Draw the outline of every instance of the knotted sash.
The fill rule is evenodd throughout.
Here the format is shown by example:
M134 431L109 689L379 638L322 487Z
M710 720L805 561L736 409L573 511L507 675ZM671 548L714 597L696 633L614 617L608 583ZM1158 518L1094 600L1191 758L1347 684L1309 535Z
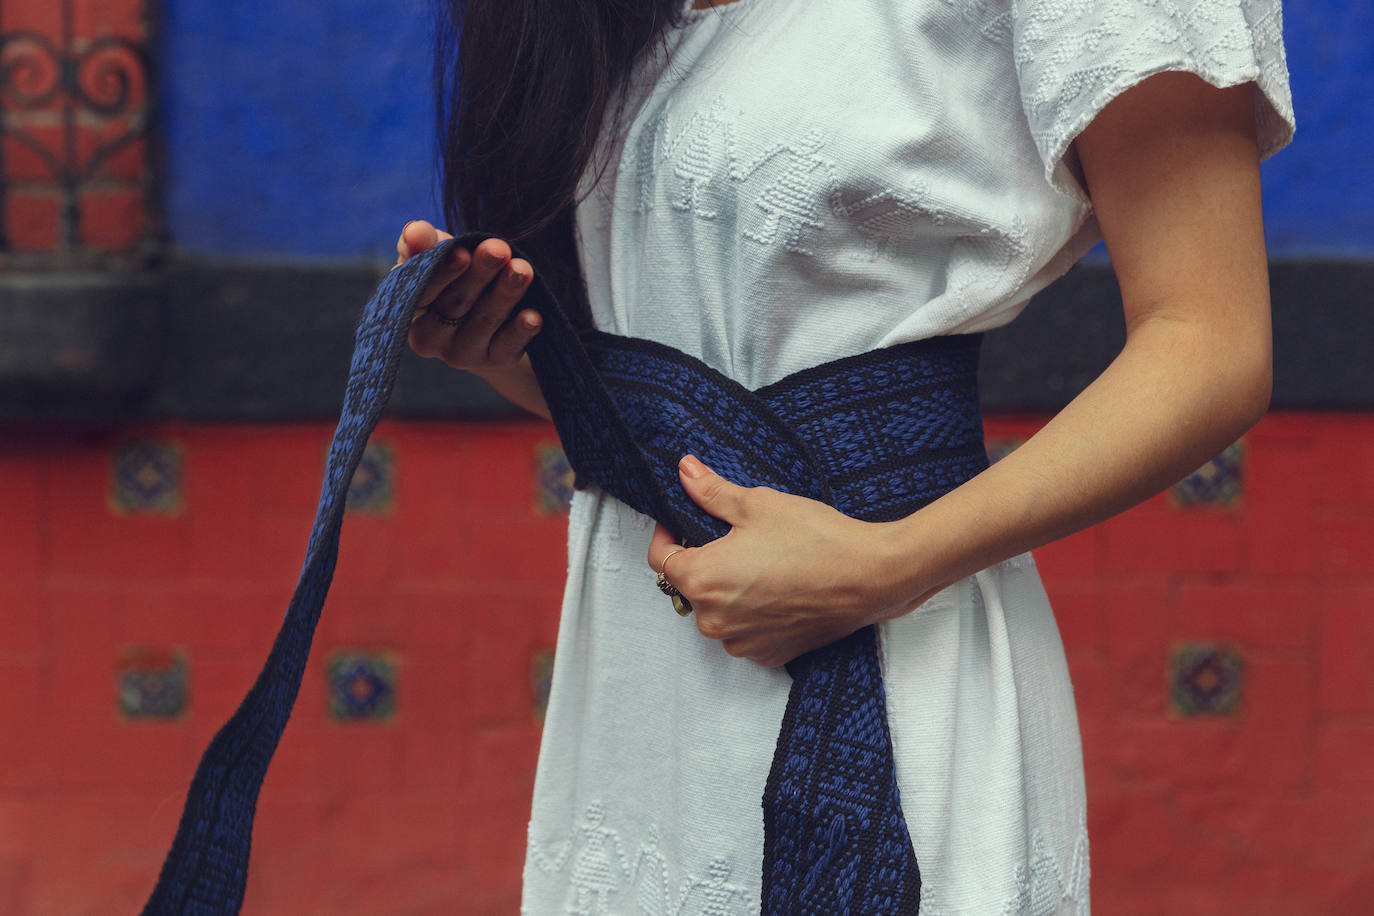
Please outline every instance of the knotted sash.
M578 486L594 485L663 524L692 546L723 536L730 527L696 507L677 481L677 460L690 451L735 484L768 487L826 502L856 518L879 522L904 517L986 467L976 392L977 336L945 337L880 350L807 369L753 393L693 357L657 343L598 332L580 333L538 276L521 303L542 313L544 327L527 349ZM793 682L763 798L765 837L762 912L768 916L799 914L913 914L918 908L920 875L898 795L875 630L871 626L788 663ZM264 668L238 709L211 741L195 773L176 835L144 914L234 914L241 905L247 878L253 817L261 784L298 692L315 628L334 569L348 484L391 392L415 307L426 284L455 244L472 249L488 235L473 232L409 259L386 276L360 318L341 416L331 445L320 500L298 585Z

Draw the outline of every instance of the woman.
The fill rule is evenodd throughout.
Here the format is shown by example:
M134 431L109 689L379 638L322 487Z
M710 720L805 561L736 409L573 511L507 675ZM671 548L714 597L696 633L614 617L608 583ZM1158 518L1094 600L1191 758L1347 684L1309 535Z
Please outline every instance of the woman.
M1270 323L1257 163L1289 141L1293 130L1278 0L1223 0L1186 7L1138 0L645 0L467 3L457 57L464 93L445 77L446 217L514 239L558 292L600 329L670 344L754 390L810 366L907 341L983 331L1010 321L1031 297L1104 237L1122 290L1128 336L1122 352L1099 378L1016 452L906 519L860 522L809 499L734 485L688 454L680 464L681 485L700 507L733 526L726 538L684 550L671 533L592 487L573 499L568 583L529 833L524 908L528 913L758 913L763 832L758 808L791 682L779 665L876 623L897 783L920 870L922 914L1088 912L1088 860L1081 752L1063 648L1028 550L1102 520L1156 493L1229 444L1266 410L1270 385ZM523 350L540 330L539 313L518 306L536 268L498 238L456 253L429 290L410 339L416 352L479 374L518 405L549 415ZM401 261L448 236L414 221L397 242ZM691 602L695 629L678 619L654 585L658 573Z

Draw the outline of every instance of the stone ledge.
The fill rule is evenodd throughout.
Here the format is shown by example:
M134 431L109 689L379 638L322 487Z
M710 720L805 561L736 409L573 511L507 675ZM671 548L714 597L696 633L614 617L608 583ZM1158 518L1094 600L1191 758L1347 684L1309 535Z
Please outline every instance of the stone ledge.
M10 273L0 277L0 419L112 421L140 418L258 421L335 418L339 409L357 314L381 275L378 267L309 266L182 260L157 273ZM1298 409L1374 409L1374 361L1367 356L1374 333L1374 309L1367 300L1374 285L1374 261L1277 261L1271 266L1276 341L1274 407ZM1125 338L1119 296L1110 268L1104 265L1079 266L1040 295L1019 320L986 336L981 381L985 409L1002 412L1055 411L1080 391L1107 365ZM406 353L389 412L416 418L482 418L517 413L476 378Z
M165 283L157 274L88 272L34 273L10 271L0 277L0 416L58 416L72 411L96 414L136 410L156 387L163 370L168 343Z

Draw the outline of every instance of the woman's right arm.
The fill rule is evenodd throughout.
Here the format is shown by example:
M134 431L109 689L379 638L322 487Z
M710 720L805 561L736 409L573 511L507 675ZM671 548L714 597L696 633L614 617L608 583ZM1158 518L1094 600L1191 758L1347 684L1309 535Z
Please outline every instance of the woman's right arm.
M437 271L423 294L409 336L410 345L419 356L439 358L449 366L474 373L514 404L548 420L550 412L537 383L525 347L540 329L541 318L535 309L514 310L533 277L533 268L525 259L513 258L508 243L494 238L482 242L473 252L455 247L447 263ZM429 249L452 236L419 219L406 224L397 243L398 265L409 257Z

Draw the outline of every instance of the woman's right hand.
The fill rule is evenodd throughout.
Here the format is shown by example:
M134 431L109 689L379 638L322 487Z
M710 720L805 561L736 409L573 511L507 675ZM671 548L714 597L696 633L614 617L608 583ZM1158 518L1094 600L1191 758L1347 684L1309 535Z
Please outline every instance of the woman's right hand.
M439 358L448 365L482 375L508 373L522 362L524 348L540 329L541 317L534 309L515 310L533 277L533 268L525 259L513 258L508 243L492 237L479 244L474 252L456 246L445 264L436 271L422 295L409 335L409 343L419 356ZM440 231L427 221L415 220L404 226L397 244L398 264L454 236Z
M550 412L524 348L541 328L541 316L534 309L515 310L533 278L533 267L524 259L512 258L508 243L493 237L482 242L474 252L455 246L447 262L438 268L423 293L408 335L411 347L419 356L439 358L449 366L473 372L513 403L540 417L550 419ZM454 236L438 230L427 221L415 220L404 226L397 244L398 264Z

